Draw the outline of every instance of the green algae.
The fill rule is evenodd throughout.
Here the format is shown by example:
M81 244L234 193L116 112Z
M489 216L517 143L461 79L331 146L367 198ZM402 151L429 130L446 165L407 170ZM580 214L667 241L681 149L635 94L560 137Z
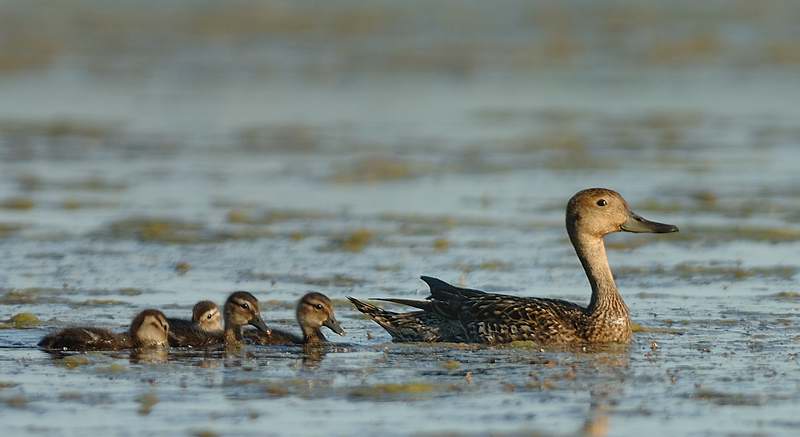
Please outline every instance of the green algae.
M81 355L71 355L67 356L60 360L60 364L69 369L74 369L83 366L91 364L93 362L85 355L79 354Z
M356 253L362 251L371 243L375 240L375 234L371 229L361 228L341 236L333 238L329 243L328 249L339 250Z
M264 238L273 236L269 231L252 229L230 231L224 230L212 230L201 224L171 219L146 217L135 217L112 222L106 231L99 231L97 235L126 240L138 240L144 242L167 244L209 244L235 240Z
M69 119L53 119L51 120L38 121L26 120L6 120L0 121L0 135L5 135L19 137L45 137L54 139L70 137L80 137L90 139L107 139L118 133L115 125L105 124L92 121Z
M467 273L477 271L500 271L509 272L514 270L514 264L505 261L494 259L489 259L476 264L459 264L454 267L459 270Z
M0 324L0 328L4 328L6 327L18 329L22 329L35 327L40 325L41 321L36 315L26 312L22 312L14 315L8 320Z
M776 300L781 301L800 302L800 292L794 291L784 291L773 294L768 296Z
M329 177L331 181L338 184L373 183L378 183L402 180L413 178L419 175L422 171L420 163L413 163L409 161L397 158L381 157L371 157L357 160L347 165L341 166Z
M681 263L671 267L659 266L646 267L632 266L621 266L615 268L615 275L620 278L641 277L669 277L691 281L701 280L706 281L711 280L740 281L752 278L765 278L792 279L797 273L799 269L793 266L783 265L764 267L745 267L737 263L713 262L707 264Z
M658 236L627 236L619 240L607 242L607 247L614 249L634 249L649 245L658 244L680 245L690 243L695 244L700 243L711 246L725 244L736 241L779 244L800 241L800 229L789 227L747 226L735 225L720 225L718 226L681 226L680 233Z
M760 406L765 404L770 398L764 394L756 394L740 393L726 392L700 387L690 397L695 400L707 401L716 405L725 406Z
M438 252L443 252L447 251L450 247L451 244L449 240L445 238L438 238L433 241L433 248Z
M302 124L285 124L283 125L255 126L243 128L240 132L238 138L240 146L249 152L275 152L308 153L317 150L320 146L322 141L319 130L313 126Z
M182 261L177 263L176 263L174 267L175 272L179 274L179 275L183 275L187 273L188 271L192 269L192 268L191 264L187 262Z
M461 363L457 360L451 360L453 359L449 360L446 360L441 363L441 367L446 370L452 371L457 370L461 367Z
M19 384L15 382L4 381L0 381L0 390L11 388L18 386Z
M23 395L19 394L6 398L4 398L3 401L8 407L16 409L23 409L27 407L30 401Z
M0 201L0 208L4 209L21 211L25 211L33 209L36 203L32 199L24 197L12 197Z
M268 281L274 284L279 283L298 283L305 284L317 287L345 287L349 288L365 284L367 281L361 278L342 273L336 273L330 276L314 276L298 275L278 273L262 273L249 271L240 273L241 279L263 281Z
M246 211L241 209L231 209L226 216L227 221L232 224L265 225L289 221L310 221L328 219L334 218L329 214L317 211L293 210L272 209L265 211L255 213Z
M114 299L88 299L81 302L75 302L70 305L77 306L103 306L126 305L130 304L127 302Z
M411 382L409 383L390 383L362 386L351 389L348 394L349 397L359 399L370 399L377 400L401 396L408 396L413 397L416 395L425 395L445 390L446 392L447 388L433 384L420 382Z
M104 374L108 374L112 375L124 373L129 370L127 366L117 363L113 363L109 365L104 367L99 367L95 369L97 373Z
M0 223L0 238L7 237L16 234L20 230L21 230L23 226L18 224L4 223Z
M664 334L683 335L684 331L676 329L665 327L657 327L645 326L635 322L631 322L631 329L633 333L655 333Z

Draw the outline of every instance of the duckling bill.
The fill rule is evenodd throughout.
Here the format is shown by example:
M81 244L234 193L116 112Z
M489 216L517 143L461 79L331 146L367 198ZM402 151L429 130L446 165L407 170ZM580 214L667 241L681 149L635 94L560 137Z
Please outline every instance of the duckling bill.
M245 337L250 341L257 344L266 345L318 344L328 342L321 330L323 326L327 328L341 336L345 335L345 331L336 319L332 303L328 297L322 293L312 292L303 296L298 302L296 309L296 318L302 333L302 337L289 332L273 329L268 333L259 332L251 330L245 332Z
M43 349L52 350L90 351L117 350L152 347L164 347L168 346L169 323L164 314L160 311L153 309L148 309L139 313L133 320L128 331L123 333L115 333L105 329L93 327L71 327L45 336L37 345Z
M424 301L392 298L377 299L416 307L419 311L401 313L391 312L353 298L348 297L358 310L366 314L387 331L395 341L459 342L495 344L517 341L533 341L540 344L628 343L632 335L629 311L618 290L608 263L603 237L613 232L658 233L678 232L678 228L673 225L649 221L634 213L619 193L609 189L592 188L578 192L569 200L566 210L566 227L571 242L588 278L591 288L590 303L585 307L559 299L520 297L457 287L435 278L423 276L422 280L430 287L431 295Z

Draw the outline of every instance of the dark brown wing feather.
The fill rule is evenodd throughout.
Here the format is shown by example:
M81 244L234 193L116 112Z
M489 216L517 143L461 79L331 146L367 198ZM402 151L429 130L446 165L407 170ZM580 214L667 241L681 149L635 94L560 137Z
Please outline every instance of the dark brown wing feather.
M271 333L267 334L254 329L252 330L249 329L244 331L244 338L250 343L262 345L289 345L304 344L303 338L292 333L276 329L270 329Z
M170 346L177 347L181 347L204 348L224 345L224 335L223 331L210 332L200 329L195 323L183 320L190 323L187 325L179 323L177 326L173 326L172 318L169 320L170 326L169 340Z
M168 318L169 330L169 340L170 346L177 347L184 346L186 342L186 338L194 335L194 331L199 329L196 324L196 323L190 320L182 319Z
M561 343L575 341L580 335L580 323L584 321L587 314L584 308L571 302L555 299L520 297L501 294L487 293L475 290L456 287L438 279L424 276L422 278L431 288L431 309L446 318L456 318L466 325L469 338L473 341L494 344L522 340L530 340L545 343Z
M395 341L462 342L476 342L492 344L524 340L530 340L543 343L567 343L579 340L582 335L581 326L586 321L587 313L583 307L564 300L521 297L483 292L478 290L457 287L435 278L424 276L420 278L430 286L431 294L426 301L388 298L382 300L408 305L423 310L406 313L394 313L349 297L358 310L368 315L391 334Z

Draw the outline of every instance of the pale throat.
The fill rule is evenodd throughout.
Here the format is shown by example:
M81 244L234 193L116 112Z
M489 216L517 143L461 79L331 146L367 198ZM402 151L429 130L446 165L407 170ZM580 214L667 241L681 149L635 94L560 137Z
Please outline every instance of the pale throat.
M590 313L597 311L607 311L627 315L628 311L616 286L612 272L609 265L604 243L602 238L583 233L576 233L570 235L578 257L582 264L592 289L591 299L588 309Z

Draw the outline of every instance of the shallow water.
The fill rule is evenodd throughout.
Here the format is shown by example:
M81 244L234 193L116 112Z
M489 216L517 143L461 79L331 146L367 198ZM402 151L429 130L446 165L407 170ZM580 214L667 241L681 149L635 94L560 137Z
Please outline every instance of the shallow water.
M0 421L9 435L177 435L408 435L713 435L793 435L800 426L799 297L800 200L797 175L800 135L796 66L766 62L758 52L785 40L797 8L766 10L750 18L697 6L724 38L715 53L691 53L677 66L635 56L645 49L620 42L576 1L566 10L581 30L571 33L585 48L563 63L513 62L498 52L534 38L523 23L505 33L501 18L484 22L482 6L470 4L452 15L445 5L430 11L475 31L443 30L409 12L392 25L384 19L397 5L383 3L364 16L342 0L339 21L276 26L266 38L226 34L195 10L211 37L167 25L190 10L181 2L171 2L175 12L153 31L166 40L139 39L108 54L108 39L87 40L69 25L54 28L67 39L50 65L0 74L0 238ZM607 240L611 264L639 331L630 347L583 351L509 347L397 344L349 305L344 297L425 297L421 273L483 290L588 301L588 285L562 226L565 199L589 185L618 189L642 216L680 226L679 235L611 235ZM232 289L251 290L263 303L264 318L274 326L293 329L293 302L309 289L330 295L347 337L329 336L335 345L319 356L294 348L251 347L235 356L174 350L162 357L103 352L57 359L34 348L38 338L57 328L82 322L122 330L139 309L158 306L172 316L188 316L193 302L206 297L221 302ZM645 11L629 5L645 22L631 31L647 35L656 15L656 34L687 24L684 16L661 6ZM437 58L456 36L492 43L458 46L466 58ZM11 318L29 312L41 322L20 330ZM355 19L370 43L340 30ZM523 4L507 2L507 11L529 12ZM284 4L286 17L303 17ZM419 54L432 40L435 53ZM747 29L770 29L756 37Z

